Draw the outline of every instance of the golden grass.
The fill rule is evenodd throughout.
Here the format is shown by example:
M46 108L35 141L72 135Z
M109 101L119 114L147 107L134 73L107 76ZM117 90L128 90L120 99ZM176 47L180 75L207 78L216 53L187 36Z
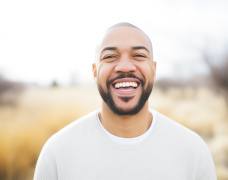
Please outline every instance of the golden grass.
M35 163L42 146L49 136L73 120L99 107L99 103L100 99L95 86L82 86L75 88L30 88L24 92L17 107L0 107L0 179L9 180L19 179L27 180L32 179ZM225 103L222 97L214 94L210 91L206 89L193 90L194 89L173 89L165 92L155 89L150 99L152 106L161 112L178 121L188 127L196 131L202 135L208 143L213 153L217 168L219 180L225 180L228 176L226 172L228 172L227 164L228 162L228 146L224 140L228 137L227 116L227 111Z

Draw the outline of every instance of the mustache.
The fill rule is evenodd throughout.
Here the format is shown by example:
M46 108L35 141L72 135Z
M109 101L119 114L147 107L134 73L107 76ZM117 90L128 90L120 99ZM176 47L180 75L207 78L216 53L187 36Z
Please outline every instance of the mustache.
M111 79L107 80L107 85L108 85L112 84L115 80L125 78L135 78L139 80L142 85L144 85L144 81L140 78L134 74L130 72L126 72L128 73L121 73L119 74L115 77Z

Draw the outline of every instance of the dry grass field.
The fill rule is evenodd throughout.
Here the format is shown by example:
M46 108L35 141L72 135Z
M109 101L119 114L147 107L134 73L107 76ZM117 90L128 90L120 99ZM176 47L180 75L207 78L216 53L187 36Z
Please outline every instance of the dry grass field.
M42 145L49 136L73 120L99 107L100 100L95 86L85 86L66 88L28 88L20 97L17 106L13 107L4 106L0 107L0 180L32 180L35 164ZM150 99L151 106L170 117L199 133L209 145L215 161L218 175L218 180L228 180L228 117L227 108L223 97L203 88L195 90L190 88L184 89L171 89L165 92L155 88Z

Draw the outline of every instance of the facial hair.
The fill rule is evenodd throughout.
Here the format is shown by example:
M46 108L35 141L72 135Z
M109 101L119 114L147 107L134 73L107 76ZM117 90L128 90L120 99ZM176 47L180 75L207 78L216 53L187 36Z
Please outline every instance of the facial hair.
M134 115L138 113L143 107L148 99L152 91L153 87L153 83L151 82L150 81L146 87L144 81L138 78L141 81L140 86L142 86L142 92L137 104L132 108L128 110L124 110L124 109L118 107L115 103L112 96L110 88L113 81L120 78L129 77L137 78L135 75L131 74L127 73L129 74L122 74L115 78L106 82L107 91L104 90L100 84L98 84L98 89L101 96L103 100L113 112L114 113L118 115L124 116L125 115ZM126 99L122 99L127 102L129 99L127 98Z

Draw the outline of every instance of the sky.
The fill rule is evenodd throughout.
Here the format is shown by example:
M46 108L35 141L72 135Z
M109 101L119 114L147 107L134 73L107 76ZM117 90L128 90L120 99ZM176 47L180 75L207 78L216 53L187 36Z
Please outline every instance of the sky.
M164 77L187 77L193 74L204 73L207 71L205 64L201 59L200 49L210 46L209 48L215 53L220 51L223 44L228 41L228 1L224 0L145 0L138 1L126 0L117 0L113 1L101 0L93 1L85 0L81 1L69 0L41 0L37 1L27 0L2 0L0 3L0 73L9 79L17 81L30 82L44 84L48 84L54 80L64 84L74 81L83 82L92 82L93 78L91 68L91 64L95 61L96 55L96 49L106 29L113 24L120 22L129 22L134 24L144 30L152 40L154 52L154 58L157 62L157 78Z

